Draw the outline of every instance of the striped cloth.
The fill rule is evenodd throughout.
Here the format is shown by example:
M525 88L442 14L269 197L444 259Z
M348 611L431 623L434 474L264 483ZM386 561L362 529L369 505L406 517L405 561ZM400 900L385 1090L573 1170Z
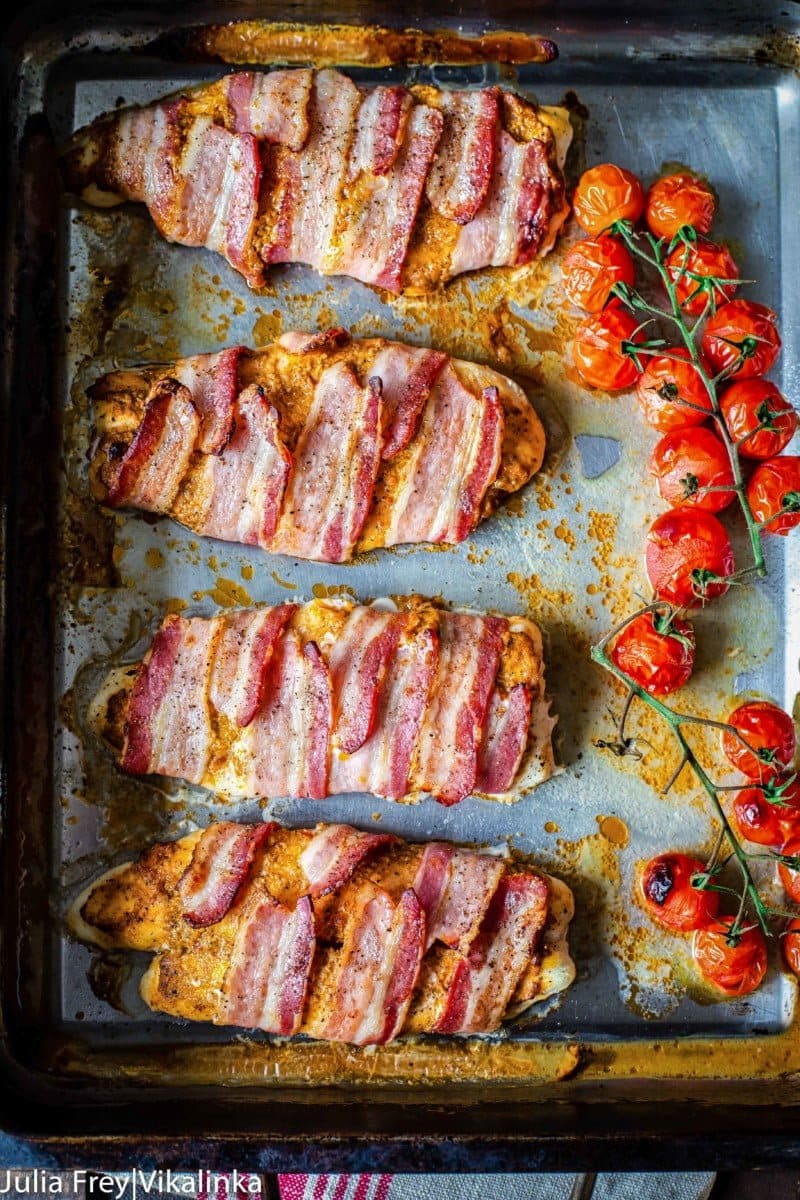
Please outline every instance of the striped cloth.
M279 1189L281 1200L387 1200L390 1186L393 1176L388 1174L384 1175L367 1175L325 1174L315 1175L287 1174L278 1176Z
M569 1200L579 1177L573 1174L486 1174L458 1175L454 1174L346 1175L293 1175L278 1175L280 1200ZM592 1200L707 1200L715 1179L713 1172L677 1174L599 1174L594 1182L594 1188L580 1194L592 1195Z

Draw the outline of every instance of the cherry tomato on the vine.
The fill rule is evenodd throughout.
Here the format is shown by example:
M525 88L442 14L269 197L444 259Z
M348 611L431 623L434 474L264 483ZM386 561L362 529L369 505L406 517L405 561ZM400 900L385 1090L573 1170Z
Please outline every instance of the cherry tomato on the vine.
M740 934L734 947L729 945L727 939L735 918L727 915L717 917L714 922L694 933L692 953L699 970L706 980L728 995L745 995L757 990L764 978L767 967L767 946L763 933L757 928L747 929Z
M691 676L695 657L695 637L692 625L684 620L654 611L641 614L629 622L616 638L610 652L610 658L615 664L651 695L665 697L682 687Z
M711 227L716 207L715 195L710 186L692 174L681 172L659 178L649 189L646 200L645 218L649 229L656 237L672 239L682 226L693 226L700 234L708 233Z
M734 799L732 809L734 822L742 837L756 844L771 846L778 846L782 844L786 835L780 819L780 810L766 798L763 792L757 788L748 788L738 792Z
M647 576L657 596L679 607L699 606L727 591L729 586L723 579L734 572L734 558L727 532L716 517L703 511L684 507L663 513L653 523L647 536L645 559Z
M630 388L635 383L638 373L633 359L623 351L623 343L643 340L638 328L639 324L635 318L618 304L611 304L600 313L584 320L576 332L572 350L575 367L582 380L591 387L611 391Z
M663 437L653 449L650 460L650 473L656 478L659 494L672 507L692 506L711 512L721 511L735 499L735 492L726 490L706 491L702 489L733 487L734 479L728 453L721 439L711 430L705 427L690 426L674 430Z
M646 909L651 917L661 926L674 931L685 932L697 929L716 917L719 905L719 894L714 891L692 887L692 876L704 873L706 868L703 862L681 853L674 852L660 855L650 860L643 869L641 879L641 890Z
M722 749L729 762L749 779L765 782L774 779L791 767L796 749L796 738L794 724L791 716L781 708L767 701L750 701L738 706L727 718L727 723L737 730L744 742L731 731L723 730L721 737Z
M637 381L637 399L647 422L655 428L665 433L678 428L703 423L713 410L712 400L686 347L673 347L663 354L643 358L644 369Z
M627 248L619 239L606 235L593 238L586 238L575 245L564 258L561 269L564 291L571 303L589 313L600 313L611 297L611 290L616 283L622 282L632 286L635 281L635 268L633 259Z
M723 280L734 280L739 278L738 266L727 248L710 241L698 240L694 245L682 244L676 247L666 260L667 270L675 286L677 299L683 311L692 316L699 316L708 308L710 312L713 304L718 306L733 298L738 285L734 283L722 283Z
M778 868L778 872L783 886L788 896L796 903L800 903L800 872L788 864L781 862ZM793 837L784 843L781 849L782 854L796 858L800 856L800 837Z
M787 455L767 460L759 464L748 482L746 490L747 499L756 521L763 525L764 532L785 535L800 523L800 456Z
M600 234L611 226L615 221L625 219L635 222L641 216L644 206L644 193L641 183L632 173L614 164L605 163L592 167L583 173L573 194L573 211L577 222L582 229L591 235Z
M721 306L707 321L701 339L702 352L717 373L727 369L731 378L749 378L765 374L775 362L781 347L781 340L776 327L777 315L765 305L743 299L735 299Z
M787 968L796 976L800 977L800 918L793 918L787 923L786 930L781 937L781 949L784 962Z
M747 379L733 383L724 390L720 399L720 409L731 437L738 445L739 455L754 459L767 459L780 454L794 435L800 422L797 411L772 382L762 379Z

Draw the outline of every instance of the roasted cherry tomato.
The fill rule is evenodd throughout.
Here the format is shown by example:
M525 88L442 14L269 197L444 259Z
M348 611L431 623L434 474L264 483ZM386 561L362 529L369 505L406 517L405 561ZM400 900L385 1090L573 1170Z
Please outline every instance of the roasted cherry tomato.
M734 821L741 835L748 840L761 845L778 846L782 844L786 836L780 818L780 810L768 800L759 788L749 788L737 793L733 803L733 813Z
M735 280L740 276L736 262L726 248L711 241L700 240L694 245L682 244L676 247L666 260L667 270L676 287L677 299L683 311L693 316L700 316L708 308L711 312L711 300L717 307L733 298L738 285L734 283L703 283L704 280Z
M631 254L619 239L605 235L594 238L587 238L576 244L565 257L562 264L562 277L565 294L572 304L590 313L600 313L611 297L611 290L618 281L632 286L635 281L635 267Z
M692 886L692 877L707 870L704 862L676 852L660 855L650 860L643 869L641 880L641 889L647 911L658 924L670 930L684 932L698 929L717 916L720 895L714 891L698 889Z
M636 617L626 625L615 640L609 655L613 662L652 696L665 697L682 687L691 676L695 657L695 636L691 623L676 617L670 618L660 612L647 612Z
M706 322L701 341L702 352L717 373L729 368L729 378L749 378L765 374L775 362L781 347L781 340L775 325L778 316L765 305L742 299L736 299L723 305Z
M716 201L713 189L702 180L688 173L677 173L660 178L649 189L646 200L645 218L649 229L656 237L672 239L681 227L688 225L694 227L698 233L705 234L710 230L715 212Z
M644 369L637 381L637 398L645 418L651 426L665 433L681 427L701 424L712 411L713 405L702 379L687 350L683 347L669 348L668 354L644 358Z
M705 928L694 933L692 950L695 961L703 977L720 990L729 995L746 995L756 990L764 979L767 967L767 945L763 934L756 928L747 929L738 938L735 947L728 944L727 937L735 919L733 916L719 916Z
M727 718L727 723L737 730L744 742L732 732L724 731L721 736L722 749L729 762L749 779L765 782L774 779L791 767L796 749L796 738L794 724L791 716L781 708L767 701L749 701L737 707Z
M746 492L749 504L756 521L762 524L765 532L784 535L800 523L800 456L787 455L765 461L759 464L748 482Z
M713 512L721 511L735 499L735 492L724 490L703 491L707 488L727 488L735 483L727 450L721 439L711 430L705 427L690 426L674 430L663 437L654 448L650 460L650 473L656 478L659 494L672 507L690 506Z
M787 894L795 903L800 903L800 870L797 870L785 863L781 862L778 868L780 879ZM800 837L793 837L784 843L781 849L782 854L794 857L800 857Z
M573 359L577 371L582 380L591 387L611 391L631 388L635 382L638 374L635 362L621 350L623 342L641 340L637 320L618 304L612 304L601 313L585 319L577 330L573 344Z
M733 383L723 391L720 401L720 408L731 437L737 443L740 455L754 459L767 459L780 454L794 435L800 423L797 412L772 382L762 379L747 379Z
M800 919L794 918L787 923L786 929L781 938L781 949L784 962L787 968L796 976L800 977Z
M722 580L734 572L734 558L726 530L717 518L703 511L686 507L665 512L654 521L647 536L645 559L647 576L658 598L680 607L698 606L728 591L728 584Z
M641 183L632 173L614 164L601 164L584 171L573 194L573 212L580 227L591 235L597 235L609 228L615 221L625 219L636 222L644 209L644 193Z

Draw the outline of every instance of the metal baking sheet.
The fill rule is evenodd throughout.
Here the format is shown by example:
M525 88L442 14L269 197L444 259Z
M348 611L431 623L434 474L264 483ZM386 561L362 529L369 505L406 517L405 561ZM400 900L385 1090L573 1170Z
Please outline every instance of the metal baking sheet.
M564 878L575 888L578 910L571 939L579 976L561 1006L498 1035L514 1041L592 1042L697 1036L778 1035L794 1022L797 987L774 969L758 994L735 1003L715 1004L693 984L685 940L658 938L632 900L636 865L662 848L709 849L713 822L685 778L667 799L656 790L670 774L670 745L655 725L639 729L650 743L644 764L621 763L592 744L611 730L608 707L619 707L619 696L587 659L588 645L635 605L634 593L647 590L640 559L646 528L659 509L645 466L654 439L629 397L589 396L573 380L564 355L574 323L558 291L559 261L574 232L540 268L470 277L431 297L389 299L345 278L323 279L302 267L275 268L263 293L251 293L229 266L209 253L166 245L140 208L103 213L63 202L60 211L57 255L60 322L54 354L62 432L59 528L69 526L75 564L57 587L53 692L57 708L52 783L54 894L49 991L52 1026L95 1047L231 1041L237 1034L152 1016L135 996L142 961L128 973L63 936L58 922L78 891L105 866L132 856L154 838L178 836L213 814L253 819L258 805L222 805L200 790L121 779L84 725L88 700L116 654L135 658L167 605L209 615L220 604L306 599L344 588L361 598L417 591L458 604L532 615L546 632L549 691L559 720L557 745L564 772L511 807L469 799L449 810L429 801L409 807L367 797L277 802L263 810L292 825L342 819L419 838L511 844ZM356 335L396 337L490 363L522 383L546 423L550 448L543 472L518 498L458 549L380 551L347 568L305 563L195 537L172 522L120 515L100 532L86 492L85 455L91 424L82 391L96 375L118 366L270 340L285 330L318 328L346 324ZM650 180L665 162L681 162L707 173L721 196L717 233L733 245L745 275L759 281L748 293L780 310L784 350L776 382L796 398L800 381L800 248L792 201L797 191L800 83L785 69L734 62L649 60L646 75L623 41L599 55L591 37L577 32L560 37L561 60L502 78L496 69L351 72L360 82L427 78L450 86L503 81L543 103L559 103L570 90L586 116L572 165L614 159ZM736 691L765 693L791 709L797 689L800 634L796 550L777 538L768 547L771 578L756 589L735 591L697 619L701 669L680 699L699 712L722 715ZM223 68L172 67L126 54L71 55L55 69L29 75L27 106L43 108L57 139L119 103L145 102L219 73ZM105 586L110 562L116 586Z

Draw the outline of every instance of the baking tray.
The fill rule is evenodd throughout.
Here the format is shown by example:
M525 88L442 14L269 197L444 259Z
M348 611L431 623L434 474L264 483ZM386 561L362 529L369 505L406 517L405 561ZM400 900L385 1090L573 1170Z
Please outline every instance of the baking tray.
M253 295L226 265L206 253L162 245L141 210L94 214L60 200L52 145L98 112L220 74L221 66L137 52L173 18L162 5L73 10L68 25L43 3L31 6L8 39L9 133L8 332L4 382L8 551L5 642L4 948L5 1122L69 1156L71 1134L148 1133L153 1154L179 1162L198 1133L219 1135L208 1161L244 1152L263 1167L301 1162L483 1169L607 1161L624 1144L630 1165L640 1165L667 1131L701 1161L740 1161L746 1147L764 1161L791 1154L800 1041L795 1030L796 987L776 972L755 998L719 1006L692 992L683 944L653 945L651 928L629 903L636 863L664 846L707 846L714 830L689 788L664 801L653 789L669 774L667 747L654 727L644 777L593 748L616 698L585 659L588 642L628 609L631 590L644 584L638 561L645 528L657 509L644 477L651 440L628 400L588 398L562 367L571 325L556 295L557 255L541 269L458 282L433 299L384 301L364 286L294 267L276 270L265 294ZM290 823L352 819L411 836L512 843L571 881L580 904L573 939L580 977L560 1008L501 1037L464 1044L435 1039L366 1054L306 1043L291 1047L167 1021L136 1008L136 973L62 938L62 912L86 880L157 836L176 836L220 809L202 792L122 781L84 729L87 700L120 645L132 656L168 600L210 613L216 604L325 594L344 585L363 598L415 589L462 604L531 613L546 631L563 774L512 808L468 800L453 809L348 799L273 804L271 812ZM172 523L100 516L86 501L84 453L89 426L82 389L99 371L153 357L159 345L172 355L269 340L282 329L348 323L359 334L395 335L489 362L520 380L546 420L550 449L543 476L459 550L383 552L349 568L299 563L196 539ZM616 25L598 10L561 7L559 13L458 8L460 28L521 27L556 38L562 57L548 67L417 68L413 76L458 84L506 80L545 103L569 96L579 129L572 165L615 158L649 178L668 160L706 171L720 191L720 232L740 250L760 299L780 309L784 347L781 385L798 395L798 239L792 208L800 150L796 31L789 16L763 9L757 22L733 5L706 7L702 23L638 6L635 21ZM731 596L698 619L706 660L686 699L700 711L718 712L733 691L758 689L791 706L797 686L797 559L785 542L770 546L771 578L760 591ZM391 22L434 28L457 20L450 6L436 14L405 8ZM255 14L241 6L187 6L184 22ZM335 13L334 19L387 21L375 4ZM406 79L408 69L354 72L359 80ZM244 805L225 814L253 818L258 807ZM280 19L309 15L281 7ZM658 966L668 952L676 971Z

